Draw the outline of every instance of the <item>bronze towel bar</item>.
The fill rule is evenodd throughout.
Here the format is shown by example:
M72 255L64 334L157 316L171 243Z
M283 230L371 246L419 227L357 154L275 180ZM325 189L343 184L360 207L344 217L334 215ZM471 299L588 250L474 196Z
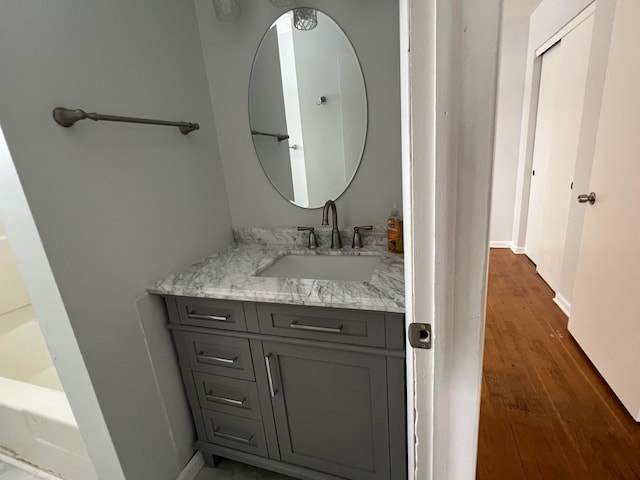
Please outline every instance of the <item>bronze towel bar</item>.
M96 113L88 113L80 109L73 110L60 107L53 109L53 118L58 124L64 127L72 127L78 120L89 119L96 121L107 121L146 124L169 126L174 126L178 127L181 133L185 135L200 128L198 123L181 122L177 122L122 116L107 115Z

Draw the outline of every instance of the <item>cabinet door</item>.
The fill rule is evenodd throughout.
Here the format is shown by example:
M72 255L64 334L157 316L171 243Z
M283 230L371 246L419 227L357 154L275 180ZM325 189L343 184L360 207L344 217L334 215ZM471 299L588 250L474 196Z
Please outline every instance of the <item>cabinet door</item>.
M266 364L272 387L271 395L282 460L294 464L353 480L390 479L388 414L386 364L385 357L365 354L269 342L263 342Z

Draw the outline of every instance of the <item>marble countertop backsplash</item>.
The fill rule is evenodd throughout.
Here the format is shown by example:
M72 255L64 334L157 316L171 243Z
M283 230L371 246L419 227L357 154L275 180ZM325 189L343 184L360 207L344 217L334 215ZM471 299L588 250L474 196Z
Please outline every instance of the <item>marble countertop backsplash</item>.
M234 230L235 244L192 265L184 271L168 275L147 290L153 294L237 300L244 301L304 305L404 313L404 285L403 256L389 252L386 247L386 231L380 227L362 233L365 247L361 249L351 249L352 229L341 229L344 249L332 250L326 245L330 238L331 227L316 228L319 245L318 249L310 251L307 247L308 232L299 232L294 228L240 228ZM380 265L369 279L362 281L345 281L289 278L258 277L254 275L285 254L326 255L380 255Z

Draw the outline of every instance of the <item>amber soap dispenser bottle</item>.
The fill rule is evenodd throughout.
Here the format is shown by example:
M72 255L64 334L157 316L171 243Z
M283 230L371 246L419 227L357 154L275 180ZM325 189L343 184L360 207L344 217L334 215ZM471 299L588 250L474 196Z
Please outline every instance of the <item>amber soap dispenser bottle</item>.
M387 242L389 251L396 253L403 253L403 223L397 207L395 203L387 221Z

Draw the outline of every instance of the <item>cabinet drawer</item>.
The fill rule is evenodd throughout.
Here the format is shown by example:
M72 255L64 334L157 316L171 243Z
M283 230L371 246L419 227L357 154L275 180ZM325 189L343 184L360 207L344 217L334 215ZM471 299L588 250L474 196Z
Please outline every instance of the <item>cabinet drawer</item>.
M192 372L200 406L202 407L220 412L251 418L257 420L261 420L259 399L256 384L252 382L198 372Z
M246 321L242 302L193 298L181 298L176 298L176 304L180 323L189 325L227 330L242 331L247 331Z
M385 346L385 320L384 313L334 309L328 308L291 306L271 304L259 304L257 307L260 332L267 334L331 342L383 347Z
M205 334L186 332L174 332L175 336L181 346L182 354L187 357L192 370L246 380L254 380L254 373L249 343L247 339L228 337L221 335Z
M264 431L262 423L258 421L222 413L204 410L203 416L207 438L209 442L264 457L268 456L267 448Z

